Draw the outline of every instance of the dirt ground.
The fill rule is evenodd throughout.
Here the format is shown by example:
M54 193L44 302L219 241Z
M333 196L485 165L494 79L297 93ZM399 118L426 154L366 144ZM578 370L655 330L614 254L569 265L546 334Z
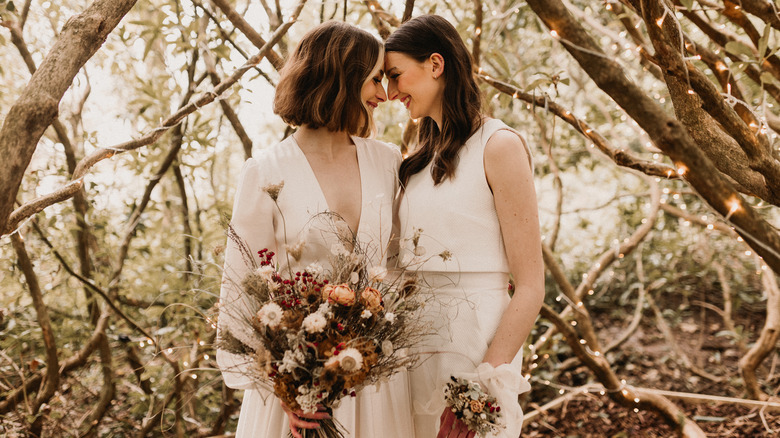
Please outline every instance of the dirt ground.
M524 425L522 437L575 437L636 438L675 437L676 432L656 414L649 412L636 413L606 400L595 399L583 396ZM759 410L724 404L696 404L690 405L680 404L691 418L711 437L780 437L780 412L760 412Z
M674 340L669 340L658 327L658 322L653 312L646 308L640 327L620 350L608 356L618 376L634 386L679 392L746 399L746 393L739 373L738 360L757 337L765 319L764 309L759 305L742 306L735 314L735 325L748 334L741 345L730 335L724 333L722 317L711 309L721 303L714 302L711 307L696 305L697 300L707 297L690 297L693 304L685 302L664 303L664 308L676 310L664 313ZM597 393L579 395L525 423L522 437L605 437L609 438L648 437L674 437L678 434L655 413L644 411L638 413L614 403L607 397ZM709 437L780 437L780 410L761 409L729 403L686 403L671 398ZM780 402L780 357L777 350L765 359L757 374L765 393L776 396L773 401ZM594 323L601 339L614 339L631 321L617 319L613 311L595 308L592 314ZM587 368L579 366L562 372L555 372L554 382L569 387L577 387L596 380ZM536 379L529 400L539 400L539 406L561 395L555 387L547 387ZM685 365L679 354L684 354L693 365L708 372L716 380L698 375ZM531 403L526 406L526 414L539 407Z

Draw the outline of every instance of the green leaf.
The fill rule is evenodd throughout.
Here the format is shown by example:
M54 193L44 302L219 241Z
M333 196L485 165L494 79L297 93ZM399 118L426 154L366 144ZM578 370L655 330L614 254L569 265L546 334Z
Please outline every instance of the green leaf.
M541 77L543 78L538 78L525 87L523 91L527 92L536 88L541 85L545 84L549 84L550 80L545 77Z
M689 10L692 10L693 6L693 0L682 0L680 1L685 8Z
M762 36L759 40L758 47L758 53L759 57L764 57L768 43L769 38L771 31L772 27L768 25L764 27L764 32Z
M745 55L751 57L755 56L752 49L744 43L737 41L732 41L727 43L725 47L726 51L733 54L738 55Z
M760 79L762 83L774 83L775 79L773 75L771 73L767 72L762 72L760 76Z
M6 10L11 11L9 12L14 12L16 9L14 4L13 1L10 1L6 6Z
M749 64L746 62L740 62L735 65L736 66L732 65L730 69L735 76L741 73L747 68Z

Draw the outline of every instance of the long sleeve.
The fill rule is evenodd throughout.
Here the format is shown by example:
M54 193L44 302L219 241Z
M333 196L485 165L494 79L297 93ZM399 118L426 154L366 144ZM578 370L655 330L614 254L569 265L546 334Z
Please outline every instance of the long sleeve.
M240 174L239 182L234 202L231 225L236 234L245 244L249 251L248 257L256 257L257 251L264 248L276 251L274 232L274 203L268 194L261 189L267 184L269 170L256 159L251 158L245 162ZM240 286L241 280L253 267L252 260L247 260L247 255L242 254L238 243L228 236L225 253L225 258L221 288L218 324L218 346L222 331L229 330L234 337L251 346L258 342L247 322L258 309L242 293ZM237 389L249 389L257 387L257 382L253 381L247 371L251 365L251 361L218 348L216 355L217 362L227 386Z

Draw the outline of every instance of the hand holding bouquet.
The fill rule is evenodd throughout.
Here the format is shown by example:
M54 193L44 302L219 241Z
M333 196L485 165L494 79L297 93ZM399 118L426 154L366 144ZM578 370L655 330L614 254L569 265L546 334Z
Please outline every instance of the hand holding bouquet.
M447 383L444 389L446 403L449 409L454 413L455 417L464 423L470 431L475 432L478 436L483 437L490 433L497 433L503 426L502 422L501 408L494 397L484 391L479 383L462 378L451 377L451 382Z

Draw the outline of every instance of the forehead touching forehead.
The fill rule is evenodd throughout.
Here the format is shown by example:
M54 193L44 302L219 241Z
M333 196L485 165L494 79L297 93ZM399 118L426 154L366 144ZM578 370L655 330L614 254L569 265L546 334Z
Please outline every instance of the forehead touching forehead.
M395 71L404 69L408 67L411 63L416 62L414 59L403 53L399 52L386 52L384 59L384 70L386 74L390 74Z

